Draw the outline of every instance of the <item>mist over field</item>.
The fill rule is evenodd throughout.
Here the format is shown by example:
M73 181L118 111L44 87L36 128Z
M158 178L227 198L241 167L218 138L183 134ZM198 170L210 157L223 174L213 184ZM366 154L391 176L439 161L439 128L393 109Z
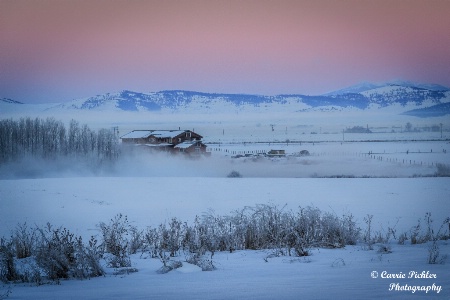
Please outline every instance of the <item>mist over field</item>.
M170 176L225 177L233 170L245 177L323 177L338 176L395 177L428 176L435 174L437 163L450 164L449 156L444 153L449 150L448 131L440 132L430 131L431 126L441 123L441 117L423 121L416 118L383 114L345 112L325 113L326 119L318 113L296 114L231 114L199 115L195 114L109 113L79 112L72 114L61 114L53 117L43 114L41 125L65 127L67 143L70 135L79 135L80 140L93 137L98 138L100 133L116 145L118 154L114 160L104 159L98 154L83 156L73 150L74 155L67 155L67 150L61 155L42 158L27 152L18 159L0 163L0 178L29 178L95 176ZM151 152L145 147L122 147L119 137L133 130L164 129L179 129L191 129L201 135L211 156L194 158L165 153ZM254 155L266 153L272 149L284 149L289 156L281 159L271 159ZM358 126L370 128L373 133L344 133L345 129ZM35 117L13 115L10 121L20 123L24 117L35 123ZM290 157L306 149L311 156L301 157ZM119 131L114 138L108 136L113 127ZM407 123L411 124L412 131L404 131ZM231 157L236 155L251 156L237 159ZM54 149L64 148L59 144L55 144ZM75 119L75 126L71 129L70 124Z
M355 143L350 147L336 143L315 143L315 145L258 144L253 146L237 144L222 145L208 156L192 157L161 152L151 152L143 147L119 147L120 151L119 157L113 161L107 160L100 162L85 158L69 157L60 156L53 159L35 158L28 156L24 157L17 161L0 164L0 179L21 179L28 178L105 176L122 177L226 177L234 170L244 177L265 178L275 177L286 178L337 177L394 177L433 176L437 171L436 163L448 163L448 156L444 154L438 143L423 142L420 146L416 143L404 143L400 146L395 143L385 143L383 149L398 148L404 153L382 153L387 150L371 151L379 154L369 155L365 147L376 149L376 147L369 147L368 143ZM290 156L279 158L271 158L260 155L248 155L248 153L267 152L272 148L282 148L287 150L288 155L294 155L288 151L297 152L308 149L310 156ZM407 155L406 150L415 146L422 149L423 153L412 153ZM429 153L432 147L436 153ZM414 163L410 162L414 158Z

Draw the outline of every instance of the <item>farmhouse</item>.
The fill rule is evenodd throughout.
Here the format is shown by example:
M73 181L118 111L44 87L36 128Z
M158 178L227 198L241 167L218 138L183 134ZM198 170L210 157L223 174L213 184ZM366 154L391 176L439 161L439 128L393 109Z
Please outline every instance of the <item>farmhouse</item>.
M123 144L138 145L146 146L156 150L168 151L176 153L181 152L191 154L202 154L206 153L206 145L201 142L202 136L190 130L135 130L122 136L121 139Z

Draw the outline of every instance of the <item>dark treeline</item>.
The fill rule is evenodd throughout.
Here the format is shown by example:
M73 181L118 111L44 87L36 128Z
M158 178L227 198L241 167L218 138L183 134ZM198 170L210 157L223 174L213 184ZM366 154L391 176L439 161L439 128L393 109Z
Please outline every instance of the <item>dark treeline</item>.
M63 122L50 118L43 119L39 118L32 119L28 117L17 120L9 119L0 120L0 163L16 161L26 157L46 159L54 159L63 157L80 158L89 158L99 162L116 159L118 155L118 145L117 138L111 130L105 129L101 129L97 131L91 130L86 124L80 125L76 120L71 120L67 130Z

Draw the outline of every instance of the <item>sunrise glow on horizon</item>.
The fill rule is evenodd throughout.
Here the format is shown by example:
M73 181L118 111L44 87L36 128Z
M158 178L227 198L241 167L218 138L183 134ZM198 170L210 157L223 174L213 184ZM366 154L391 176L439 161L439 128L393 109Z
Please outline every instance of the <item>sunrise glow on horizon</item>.
M440 0L370 0L268 1L255 0L241 1L192 0L181 1L145 0L118 1L102 0L82 1L28 0L0 0L0 96L28 103L58 102L126 89L144 92L179 89L206 92L260 94L270 95L295 93L317 95L365 81L377 82L399 79L450 86L450 1Z

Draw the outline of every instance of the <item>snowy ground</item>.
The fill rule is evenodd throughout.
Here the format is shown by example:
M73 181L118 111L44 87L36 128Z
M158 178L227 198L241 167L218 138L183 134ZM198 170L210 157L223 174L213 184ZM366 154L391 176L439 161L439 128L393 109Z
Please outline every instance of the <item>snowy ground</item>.
M212 209L218 214L223 215L244 207L272 203L295 210L300 206L315 206L324 211L334 212L339 216L345 213L353 213L363 226L363 218L368 214L374 215L373 224L387 230L388 225L392 226L399 220L397 227L398 231L406 231L416 224L419 218L423 218L426 212L431 212L436 222L441 222L449 216L448 203L450 192L450 178L215 178L193 177L85 177L83 178L58 178L7 180L0 180L2 225L0 235L7 236L17 223L44 225L49 222L56 226L63 225L75 233L87 237L99 233L96 225L100 222L107 222L118 213L125 214L137 227L155 226L173 217L192 222L196 215L200 215Z
M155 226L174 217L188 222L211 209L217 214L222 215L241 208L258 204L274 204L294 210L310 205L338 215L352 213L361 227L365 228L364 217L372 214L374 230L382 232L395 225L398 233L407 232L430 211L436 229L450 213L450 178L420 177L433 175L437 171L436 163L450 165L450 147L447 130L443 132L443 140L438 132L405 133L400 130L409 120L415 126L426 126L445 122L445 119L421 120L399 115L386 119L375 116L361 116L355 113L347 118L337 114L321 115L310 114L238 115L208 115L132 116L124 114L121 118L97 115L93 126L93 115L68 116L95 128L118 126L121 134L136 129L193 129L203 135L212 157L198 160L188 160L158 156L151 158L141 155L122 160L114 169L93 173L71 162L53 167L32 160L20 165L0 165L0 237L7 237L18 223L41 226L49 222L55 226L63 226L84 238L99 234L98 223L108 221L118 213L127 215L132 224L143 229L147 226ZM42 286L14 285L8 299L324 299L426 299L431 298L450 299L450 258L443 264L427 265L428 245L399 245L392 239L390 255L377 253L377 244L372 251L362 244L341 249L312 249L312 256L304 258L276 257L264 261L268 251L239 251L232 253L216 253L213 259L218 269L211 272L202 272L186 262L182 268L163 275L155 273L162 263L139 255L133 256L132 264L140 271L126 275L114 275L110 268L106 277L80 281L74 280L62 281L60 285L46 285ZM274 159L230 158L237 154L253 154L272 149L284 149L289 155L307 149L311 156ZM392 274L407 274L412 271L434 273L437 278L381 278L383 271ZM381 132L370 134L342 134L343 128L368 124ZM430 287L431 291L396 290L406 285ZM440 242L440 254L450 256L449 240ZM226 178L232 170L238 171L244 178ZM321 178L354 176L370 178ZM5 288L0 286L0 296Z
M11 180L0 180L1 202L1 235L7 236L17 223L42 225L49 221L56 226L61 225L86 238L99 233L97 223L107 221L118 213L126 214L133 225L143 228L148 225L154 226L175 216L184 221L192 221L195 216L212 209L218 214L228 214L233 210L260 203L287 204L288 209L311 205L338 214L353 213L362 228L364 215L373 214L374 230L385 232L388 226L396 226L398 232L408 231L429 211L438 226L448 215L448 206L450 180L445 178L226 178L184 177L78 177ZM9 299L238 299L299 299L360 298L370 299L389 298L393 299L437 297L443 299L450 298L450 271L447 264L430 265L426 263L428 254L427 245L398 245L392 240L392 254L380 254L375 250L368 251L364 245L348 246L343 249L313 249L312 256L304 258L281 257L264 260L269 251L238 251L234 253L217 253L213 258L219 270L201 273L196 267L185 263L184 267L163 275L155 273L161 266L161 261L138 255L133 257L133 264L140 272L125 275L111 275L115 271L110 269L106 277L82 281L62 281L60 285L48 285L37 287L15 284ZM411 271L436 273L434 279L393 279L371 278L372 271L405 274ZM388 291L391 283L436 287L440 286L442 291L431 290L427 293L420 291ZM450 256L450 242L441 241L441 254Z
M427 254L426 245L410 246L393 245L391 254L379 254L375 251L365 251L359 246L348 246L344 249L315 249L310 257L302 258L280 257L264 260L268 253L261 251L239 251L232 253L217 253L214 258L218 269L210 272L201 272L197 267L185 263L183 267L163 275L155 273L162 266L158 260L141 258L139 254L134 256L133 265L140 271L127 275L112 275L112 269L106 277L82 281L64 281L59 285L47 285L36 287L14 287L9 299L268 299L438 299L449 299L450 273L446 265L429 265L423 262ZM416 278L394 279L381 278L384 271L390 274L404 274L408 277L410 271L424 272L437 275L432 279L420 279ZM406 285L411 286L429 287L429 291L398 290ZM447 243L441 247L448 252L450 247ZM378 278L370 277L374 271L378 272Z

